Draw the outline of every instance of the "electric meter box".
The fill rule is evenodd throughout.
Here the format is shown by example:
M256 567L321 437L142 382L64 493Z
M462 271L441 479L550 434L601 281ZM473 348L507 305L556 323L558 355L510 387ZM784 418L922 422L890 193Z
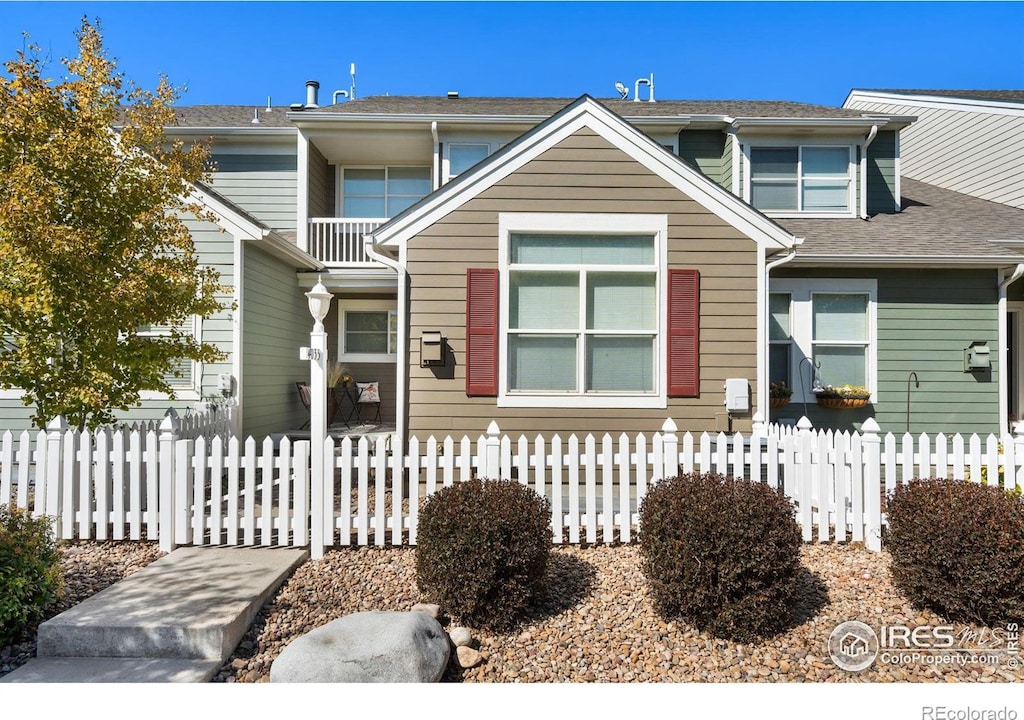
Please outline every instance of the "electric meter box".
M727 412L738 414L750 412L750 396L748 379L742 378L730 378L725 380L725 389L726 395L725 404Z

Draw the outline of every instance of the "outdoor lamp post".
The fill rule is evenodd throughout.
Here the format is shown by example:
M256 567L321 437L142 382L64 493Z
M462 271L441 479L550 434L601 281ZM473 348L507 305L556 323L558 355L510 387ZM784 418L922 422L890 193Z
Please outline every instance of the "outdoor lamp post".
M310 346L308 350L308 358L311 363L310 396L310 441L312 480L311 507L313 520L311 531L311 558L322 559L324 544L324 529L323 514L324 486L327 476L324 465L324 449L327 430L326 424L327 412L326 403L327 399L326 378L327 335L322 321L328 313L333 296L322 283L322 277L318 277L318 283L306 294L310 313L315 321L310 336Z

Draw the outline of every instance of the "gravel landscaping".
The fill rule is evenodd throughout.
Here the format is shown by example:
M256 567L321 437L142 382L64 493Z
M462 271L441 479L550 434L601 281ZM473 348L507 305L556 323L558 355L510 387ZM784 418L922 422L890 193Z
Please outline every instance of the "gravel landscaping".
M868 552L858 545L803 545L803 574L788 631L751 646L716 639L679 622L666 622L657 615L647 594L637 546L560 547L551 551L546 596L536 603L519 632L501 635L475 632L485 662L467 671L450 670L445 680L468 682L903 682L1010 682L1024 680L1024 672L1001 665L876 664L864 672L850 673L837 668L829 657L826 643L831 632L840 622L859 619L877 628L881 624L943 624L933 613L914 611L889 582L889 555ZM266 682L272 661L292 639L339 616L365 610L407 610L420 599L415 586L415 550L407 548L354 548L330 550L322 561L303 564L262 612L216 680L231 682Z
M64 597L46 613L47 619L64 611L120 580L145 567L162 555L156 541L123 541L101 542L80 541L59 543L58 548L62 555L61 564L65 580ZM36 645L36 627L32 626L23 633L24 641L0 649L0 678L35 657Z
M826 641L836 624L857 618L873 626L943 624L933 613L914 611L890 583L887 553L875 554L853 545L813 544L802 547L803 573L789 628L774 638L749 646L716 639L679 622L666 622L657 615L647 594L637 546L560 547L552 549L546 595L533 606L519 631L507 634L474 633L485 662L467 671L451 669L445 680L459 682L905 682L1024 682L1024 671L1004 664L950 665L916 664L876 665L856 674L838 669L828 656ZM302 564L261 613L215 680L225 682L266 682L274 658L294 638L337 617L364 610L407 610L421 599L415 585L415 550L408 548L341 548L329 551L322 561ZM61 545L68 594L50 617L141 568L161 556L154 542L81 542ZM0 649L0 676L34 657L34 640Z

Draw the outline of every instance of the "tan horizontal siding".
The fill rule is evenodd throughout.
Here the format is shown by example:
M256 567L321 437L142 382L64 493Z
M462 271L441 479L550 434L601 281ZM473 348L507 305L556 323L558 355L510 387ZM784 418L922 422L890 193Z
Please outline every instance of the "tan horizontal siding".
M507 433L656 432L669 415L687 430L715 430L715 415L721 412L726 377L745 377L754 385L756 361L756 243L598 136L585 130L540 155L514 174L489 188L412 239L408 246L411 311L409 432L424 439L429 435L480 435L492 419ZM701 397L689 399L669 399L666 409L497 408L496 398L465 397L465 272L468 267L498 267L498 214L504 212L666 214L668 218L670 268L698 268L701 273ZM443 374L419 367L417 339L424 330L441 330L456 363ZM733 427L749 428L749 419Z

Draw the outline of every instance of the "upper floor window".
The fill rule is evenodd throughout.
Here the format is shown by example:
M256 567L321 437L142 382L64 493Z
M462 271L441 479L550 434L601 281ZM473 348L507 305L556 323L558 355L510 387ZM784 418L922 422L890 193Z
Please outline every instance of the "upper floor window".
M343 178L343 217L390 218L402 212L431 192L430 167L385 167L381 168L345 168Z
M486 143L450 143L448 147L448 178L452 179L461 174L488 156L490 152L490 145Z
M849 214L853 208L852 187L852 147L844 145L840 146L750 147L750 182L749 197L752 205L761 211L837 214Z

